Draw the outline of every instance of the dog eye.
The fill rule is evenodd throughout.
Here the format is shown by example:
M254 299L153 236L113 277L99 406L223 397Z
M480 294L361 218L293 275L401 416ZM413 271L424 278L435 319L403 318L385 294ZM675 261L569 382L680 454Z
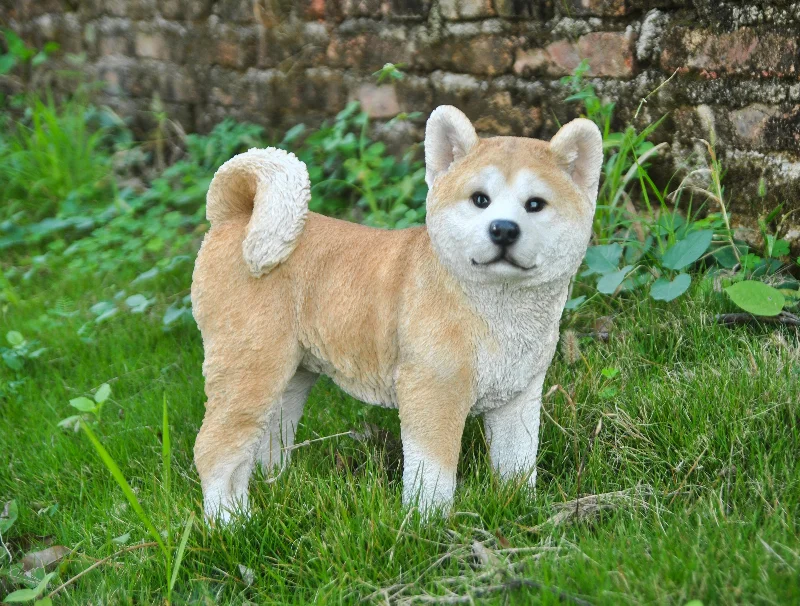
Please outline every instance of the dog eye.
M471 199L474 205L479 208L483 209L487 208L490 204L490 200L488 196L481 192L476 192L472 194Z
M530 213L539 212L544 209L547 203L544 199L538 197L534 197L527 200L525 204L525 210Z

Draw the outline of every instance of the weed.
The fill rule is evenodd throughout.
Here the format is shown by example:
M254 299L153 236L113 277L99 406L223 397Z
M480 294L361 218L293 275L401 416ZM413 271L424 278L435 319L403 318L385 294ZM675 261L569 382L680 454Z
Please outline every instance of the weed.
M742 270L725 277L728 284L726 291L735 304L746 311L761 316L778 315L786 304L795 305L800 295L790 282L782 284L787 293L782 293L771 286L751 279L741 285L729 285L744 279L746 273L756 278L775 273L781 266L780 258L789 255L788 243L766 232L766 226L774 216L760 223L766 244L765 258L745 253L749 247L734 239L722 183L724 170L711 141L704 141L708 155L708 168L695 170L686 175L674 191L657 187L648 173L648 161L657 155L662 144L656 147L647 140L664 118L638 131L630 124L621 132L613 132L614 103L600 101L591 84L584 79L589 63L583 62L573 75L561 80L573 93L566 101L582 103L586 117L595 122L601 130L607 157L603 167L595 224L594 238L598 243L587 250L583 277L597 276L596 293L612 296L647 288L652 300L669 302L687 293L693 281L690 269L712 268L716 265ZM692 208L695 194L712 202L720 212L705 212L705 207ZM571 298L567 305L568 311L577 309L588 300L587 295ZM639 185L639 211L628 190L630 185ZM699 176L708 177L709 185L706 189L690 184ZM688 193L689 203L681 209L681 200Z
M166 394L164 395L162 410L162 483L165 508L164 513L166 528L163 539L152 520L152 516L147 513L116 462L102 444L84 418L71 422L72 417L63 421L59 425L73 424L84 432L103 463L109 471L130 505L161 552L164 565L167 604L171 603L172 596L194 521L194 512L190 513L186 520L178 545L173 553L171 521L173 510L171 476L171 445ZM109 385L104 383L96 392L94 402L84 397L71 400L69 404L78 410L92 412L98 420L102 405L111 393Z

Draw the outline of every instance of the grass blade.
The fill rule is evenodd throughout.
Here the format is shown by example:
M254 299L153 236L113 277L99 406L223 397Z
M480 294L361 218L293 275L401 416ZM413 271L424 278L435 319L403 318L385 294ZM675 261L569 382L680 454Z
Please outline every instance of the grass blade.
M164 394L163 399L162 441L162 464L164 488L168 499L171 494L171 448L169 428L167 403L166 394Z
M95 435L94 433L86 423L82 422L80 426L86 434L103 462L108 469L123 492L131 506L137 514L153 538L158 544L165 556L169 557L168 551L160 535L142 507L138 499L114 460Z
M173 565L172 576L170 580L169 590L170 594L174 587L181 565L185 549L192 529L195 515L192 511L187 521L187 522L175 555L175 559Z

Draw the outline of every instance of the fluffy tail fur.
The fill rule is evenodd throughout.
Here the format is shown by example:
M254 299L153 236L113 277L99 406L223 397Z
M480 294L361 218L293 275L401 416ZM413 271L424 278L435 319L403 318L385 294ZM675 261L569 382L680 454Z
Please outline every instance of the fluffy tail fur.
M242 246L243 256L251 273L257 277L267 273L274 267L287 259L295 247L297 240L303 229L310 199L310 180L305 164L290 153L277 148L253 149L232 158L218 169L210 185L207 197L207 218L213 227L231 221L248 221L247 230Z

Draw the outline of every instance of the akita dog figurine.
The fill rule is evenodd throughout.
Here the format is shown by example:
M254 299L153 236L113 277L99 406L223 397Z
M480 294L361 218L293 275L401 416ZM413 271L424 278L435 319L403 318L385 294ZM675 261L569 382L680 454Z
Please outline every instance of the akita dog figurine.
M564 125L550 142L514 137L479 138L467 117L454 107L441 106L432 113L426 125L425 150L427 193L427 226L392 231L370 228L308 212L310 185L306 166L291 154L278 149L252 149L226 162L216 173L207 196L207 217L211 224L195 264L192 288L192 311L203 336L206 414L194 448L207 517L227 521L234 512L248 511L248 482L257 461L269 473L286 464L307 396L320 373L328 376L346 392L367 403L399 408L404 459L403 501L426 511L446 509L453 499L462 433L468 414L483 414L492 464L503 478L525 473L534 486L543 378L557 346L560 319L570 283L582 260L590 238L602 160L602 138L593 122L581 118Z

